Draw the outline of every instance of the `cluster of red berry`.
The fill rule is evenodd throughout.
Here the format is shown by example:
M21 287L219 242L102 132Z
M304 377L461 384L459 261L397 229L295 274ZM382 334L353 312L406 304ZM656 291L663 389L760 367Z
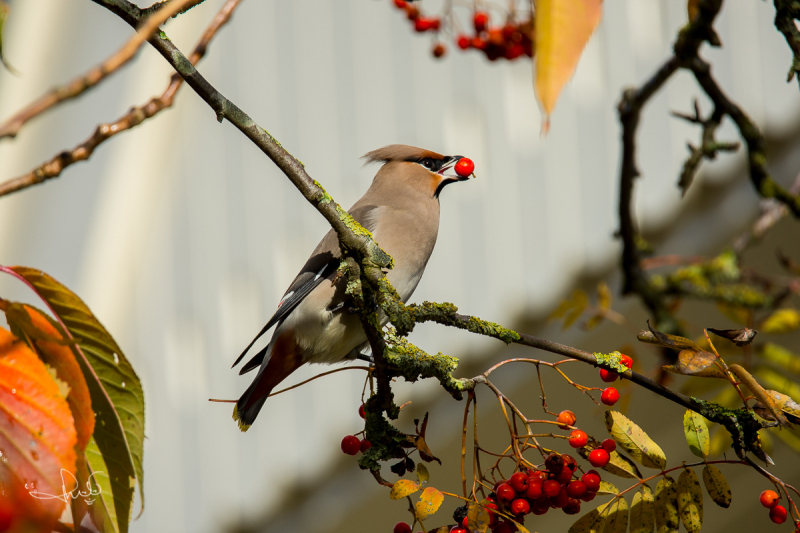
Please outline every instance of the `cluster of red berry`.
M341 446L342 452L349 455L356 455L360 452L362 453L372 447L371 442L366 439L360 439L355 435L347 435L342 439ZM358 414L363 420L366 416L366 415L363 403L358 410Z
M512 533L518 530L513 522L501 518L496 512L513 515L516 521L522 523L526 514L542 515L552 508L561 509L564 513L572 515L580 513L581 501L587 502L593 500L600 486L601 477L597 471L591 470L579 477L576 473L578 467L575 458L565 454L551 453L545 460L544 468L527 471L521 470L513 474L509 479L498 481L494 486L492 494L483 502L484 507L489 510L490 527L493 533ZM467 521L464 516L455 528L451 529L451 533L468 533Z
M475 49L484 53L488 59L492 61L502 58L513 60L523 56L533 57L534 49L532 37L533 33L533 19L516 24L513 20L508 20L504 26L489 27L490 16L486 11L474 11L472 18L472 24L475 31L473 35L458 33L455 40L457 47L462 50ZM425 17L417 6L407 0L393 0L394 5L405 12L406 16L413 24L415 32L436 32L437 38L442 28L442 20L448 20L448 17ZM432 49L432 55L437 58L443 57L447 49L441 41L437 40Z
M769 509L769 517L775 524L781 524L785 522L787 517L787 512L786 508L778 504L780 497L774 490L764 490L760 496L760 501L763 506ZM796 530L800 531L800 525L799 523Z

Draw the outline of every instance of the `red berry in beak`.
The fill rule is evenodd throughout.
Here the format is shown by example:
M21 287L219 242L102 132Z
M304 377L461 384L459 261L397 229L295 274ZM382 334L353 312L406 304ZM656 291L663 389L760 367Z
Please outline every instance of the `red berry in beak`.
M470 176L473 172L475 167L473 161L467 158L462 158L455 164L455 170L458 175L462 177L466 177Z

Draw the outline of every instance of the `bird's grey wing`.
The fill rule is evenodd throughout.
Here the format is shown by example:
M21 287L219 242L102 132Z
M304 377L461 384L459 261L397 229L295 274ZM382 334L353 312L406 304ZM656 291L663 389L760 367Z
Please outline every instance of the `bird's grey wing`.
M334 231L330 230L321 241L309 259L293 282L280 302L275 313L261 330L247 346L233 364L232 368L238 364L257 340L272 327L282 321L298 306L300 302L327 278L332 278L339 265L341 254L338 245L338 240ZM356 205L350 212L351 216L361 224L372 225L367 223L368 213L377 207L372 205L364 206ZM264 358L269 345L267 345L250 359L240 371L240 376L260 366Z

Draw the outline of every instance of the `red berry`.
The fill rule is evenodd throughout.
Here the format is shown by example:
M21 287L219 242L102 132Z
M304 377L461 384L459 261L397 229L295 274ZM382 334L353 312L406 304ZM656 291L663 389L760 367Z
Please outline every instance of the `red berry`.
M544 497L538 499L533 502L533 505L531 510L533 514L538 515L543 515L549 510L550 506L550 501L548 497Z
M787 511L782 505L776 505L770 509L769 514L770 519L776 524L780 524L784 523L787 517Z
M525 498L519 498L514 500L511 504L511 512L515 515L524 515L530 513L530 504Z
M552 507L556 508L560 508L564 507L567 503L569 499L569 497L565 489L562 487L559 492L556 496L550 498L550 503Z
M556 480L548 480L543 483L542 489L543 487L543 492L545 496L550 497L556 496L561 490L561 483Z
M460 526L457 526L450 529L450 533L468 533L467 529L464 528Z
M564 513L571 515L578 514L580 511L580 500L570 498L567 504L563 508Z
M393 533L411 533L412 530L410 525L404 522L399 522L394 526L393 531Z
M394 0L394 5L399 9L403 9L407 6L407 2L404 0Z
M580 430L573 430L570 435L568 439L569 445L574 448L580 448L584 446L588 443L588 435L584 431Z
M593 471L589 471L581 477L581 482L582 480L588 490L586 491L595 492L599 489L600 482L601 480L600 475Z
M617 446L616 442L612 439L609 438L602 441L601 446L604 450L606 450L609 454L614 451L615 451Z
M522 493L526 491L528 487L529 479L527 474L522 472L517 472L513 474L509 480L509 483L514 490L518 493Z
M627 356L628 355L621 354L621 364L625 366L630 369L631 369L633 365L633 361L631 357Z
M462 177L466 177L471 175L473 173L475 166L472 160L463 157L455 164L455 170L458 175Z
M476 32L480 32L485 30L488 24L489 19L489 15L485 12L478 11L474 13L473 20L473 24Z
M510 24L506 24L502 29L502 33L505 40L511 40L514 33L515 33L516 29L515 25Z
M497 495L498 500L502 502L510 502L515 499L516 493L510 485L506 483L502 483L497 487L495 491Z
M599 448L592 451L588 456L588 460L592 466L596 467L601 468L607 465L610 459L609 453L605 449Z
M568 483L572 479L573 471L570 469L565 467L556 477L556 480L563 484Z
M613 382L620 376L615 372L604 369L600 369L600 376L603 381L609 383Z
M575 480L570 482L567 486L567 494L570 496L568 497L577 499L584 495L587 491L585 483L579 480Z
M593 500L596 496L596 492L592 492L588 491L584 493L584 494L580 499L583 501L588 502Z
M349 435L345 436L341 442L341 448L344 453L350 455L356 455L360 450L361 442L355 435Z
M474 37L471 42L471 46L476 49L483 50L485 49L487 45L486 41L482 39L479 37Z
M416 21L419 17L419 11L415 6L408 4L405 7L406 15L408 20L412 21Z
M767 508L771 508L775 506L779 499L779 495L775 491L771 490L766 490L761 493L760 497L760 501L763 506Z
M523 55L524 53L524 49L521 45L517 44L513 44L506 47L504 51L504 57L509 60L513 60Z
M431 23L430 19L422 18L424 17L416 18L414 26L415 31L419 32L423 32L427 31L431 29Z
M358 412L359 416L363 419L366 417L364 404L361 404L359 407Z
M537 479L542 483L548 479L548 475L546 472L542 471L535 471L530 473L529 477L533 479Z
M370 448L372 447L371 442L366 439L362 439L360 442L360 450L362 453L366 451Z
M438 31L439 30L441 26L441 22L439 18L431 18L433 19L429 19L430 23L430 29Z
M432 55L437 58L440 58L444 56L446 52L446 47L441 43L437 43L432 50Z
M568 429L567 426L571 426L575 424L576 420L576 416L573 412L568 410L564 410L557 416L556 422L560 424L559 427L562 429Z
M619 399L619 392L613 387L607 387L601 395L601 401L605 404L611 406L615 404Z
M471 39L465 35L459 35L457 39L457 44L460 49L465 50L469 48L471 44Z
M537 478L529 478L529 482L527 490L525 492L525 496L530 499L533 500L537 499L541 497L543 493L543 485L541 480Z
M562 459L564 464L564 468L570 470L573 474L577 469L577 461L571 456L567 454L563 454Z

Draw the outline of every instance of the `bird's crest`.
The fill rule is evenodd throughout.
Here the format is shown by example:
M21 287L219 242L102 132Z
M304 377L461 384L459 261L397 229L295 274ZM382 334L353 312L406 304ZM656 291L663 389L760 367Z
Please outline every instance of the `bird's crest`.
M365 164L385 162L386 163L396 161L416 161L427 157L437 160L443 159L445 157L441 154L424 149L407 145L396 144L383 147L369 152L361 158L365 160Z

